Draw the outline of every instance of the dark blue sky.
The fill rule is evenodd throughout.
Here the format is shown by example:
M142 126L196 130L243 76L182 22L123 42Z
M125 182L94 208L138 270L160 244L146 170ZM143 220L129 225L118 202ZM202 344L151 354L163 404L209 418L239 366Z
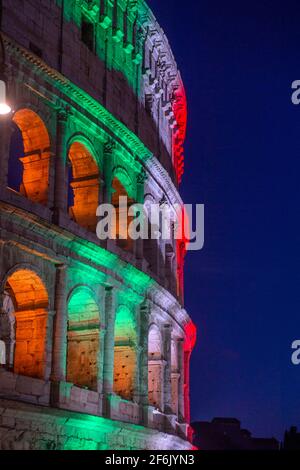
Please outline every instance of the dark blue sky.
M243 425L258 435L282 437L284 429L293 424L300 426L300 367L291 366L291 342L300 338L300 270L299 219L300 195L299 187L300 167L300 107L293 106L290 99L292 81L300 78L300 1L256 0L248 1L178 0L148 0L170 41L183 77L188 97L189 123L186 151L186 172L181 190L186 202L206 204L206 243L203 251L189 254L186 265L186 306L198 328L198 341L192 362L191 392L193 420L211 419L215 416L231 416L241 419Z

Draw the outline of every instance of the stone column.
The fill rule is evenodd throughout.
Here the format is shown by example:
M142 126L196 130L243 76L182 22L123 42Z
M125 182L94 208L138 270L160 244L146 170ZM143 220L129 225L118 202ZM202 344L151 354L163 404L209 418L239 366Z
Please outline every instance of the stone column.
M142 171L138 174L137 179L137 198L136 202L139 204L144 204L145 182L147 177L144 169L142 169ZM143 237L135 241L135 255L137 259L142 260L144 255L143 254L144 241ZM143 229L143 227L141 227L141 232Z
M104 203L105 195L105 182L104 178L101 173L99 177L99 185L100 191L99 189L98 205L100 205Z
M171 386L171 334L172 326L169 324L165 324L163 331L163 340L164 358L165 362L164 375L164 381L163 385L164 395L163 412L166 414L172 414L172 409Z
M53 333L54 336L52 358L52 369L51 380L57 382L66 381L67 344L67 300L66 283L67 265L61 265L57 267L56 276L55 303L55 307L56 313L54 319L54 326Z
M185 411L184 398L184 341L182 338L177 340L178 363L179 376L178 391L178 418L179 422L185 421L184 420Z
M52 369L52 359L53 339L54 329L53 327L54 323L55 311L51 310L48 310L47 313L46 339L45 344L45 367L44 376L46 381L50 380Z
M55 174L54 197L54 208L55 220L58 221L60 213L67 213L68 205L68 176L67 153L67 127L68 113L64 110L59 110L57 117L57 134L55 164Z
M7 184L8 167L9 161L9 156L10 142L13 131L13 127L11 122L11 118L8 116L0 116L0 189L6 188Z
M100 397L99 409L101 416L103 413L103 383L104 361L104 350L105 352L104 345L105 341L106 329L105 320L106 322L105 313L105 302L106 292L105 287L99 285L98 294L98 299L97 303L99 307L100 315L100 323L98 335L99 339L99 348L97 360L97 391Z
M175 258L175 253L167 250L166 255L166 262L165 267L167 284L166 288L174 295L176 292L176 285L174 277L174 269L173 269Z
M185 409L184 418L186 423L190 423L190 365L191 351L189 350L184 352L184 376L185 374L184 381L184 403Z
M114 336L116 308L115 292L113 288L109 286L105 291L105 320L106 326L104 340L104 351L103 374L103 395L105 405L104 408L104 413L107 417L109 414L109 395L113 393L114 375Z
M5 368L8 370L13 371L14 364L14 360L15 342L16 344L15 335L15 324L16 320L13 312L9 313L2 307L0 307L0 338L5 344L5 351L6 359ZM4 306L3 305L3 300L4 296L0 294L0 305Z
M178 417L178 405L179 401L178 400L178 396L179 384L180 374L177 372L172 371L172 411L175 416Z
M179 250L179 259L177 259L177 275L179 290L178 294L179 300L182 305L184 304L184 271L185 251L185 247L184 243L180 243Z
M103 414L103 384L104 362L104 354L105 350L104 345L106 332L105 328L101 325L100 324L99 339L99 346L100 344L99 351L97 361L98 361L97 384L97 391L100 397L101 397L100 410L100 414Z
M148 396L148 336L149 328L150 306L148 301L145 301L139 309L138 326L138 334L137 357L136 371L135 392L134 400L140 405L140 423L146 427L148 423L148 403L149 405Z
M103 167L104 177L104 204L110 204L112 199L112 192L113 172L114 156L115 142L111 139L104 144L104 155L103 153L104 161Z

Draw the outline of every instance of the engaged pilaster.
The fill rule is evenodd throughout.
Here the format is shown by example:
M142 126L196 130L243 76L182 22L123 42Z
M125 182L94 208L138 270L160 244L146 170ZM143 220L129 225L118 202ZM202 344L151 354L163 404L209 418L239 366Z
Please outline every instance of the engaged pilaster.
M163 330L163 338L164 358L165 362L164 375L164 397L163 412L166 414L172 414L172 408L171 385L171 340L172 326L169 324L165 324Z
M54 338L52 360L52 372L51 377L53 382L62 382L66 380L66 369L67 347L67 302L66 283L67 265L62 265L57 267L56 276L55 305L56 313L54 319Z
M136 369L137 371L135 389L135 400L140 406L140 419L142 425L147 426L148 420L148 407L149 403L148 396L148 333L149 329L150 307L149 302L145 301L139 309L138 324L138 336L137 359L137 365Z
M178 364L179 375L178 388L178 418L179 422L183 422L184 420L185 411L184 396L184 340L181 338L177 340Z
M147 177L146 173L144 169L142 169L142 171L138 174L137 179L137 203L142 205L144 204L145 184ZM137 259L142 260L144 255L143 250L144 252L144 238L142 234L144 229L143 224L140 228L141 232L141 237L136 240L135 245L135 254Z
M103 410L105 415L109 417L109 407L108 405L109 395L113 393L114 373L114 332L116 309L115 300L115 293L113 287L110 286L105 289L105 317L106 331L104 339L104 352L103 375L103 389L104 401L105 405Z
M59 218L59 213L67 213L68 203L68 177L67 154L67 133L68 113L64 110L59 110L57 117L57 139L56 146L55 169L55 178L54 201L54 210L56 222Z
M112 200L112 196L113 170L114 157L115 142L110 138L104 145L104 166L103 164L104 172L104 204L110 204Z

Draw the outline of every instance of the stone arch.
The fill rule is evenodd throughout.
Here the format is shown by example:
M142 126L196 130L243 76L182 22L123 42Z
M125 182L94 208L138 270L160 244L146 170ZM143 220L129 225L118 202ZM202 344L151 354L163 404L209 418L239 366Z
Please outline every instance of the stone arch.
M73 143L79 143L83 145L92 156L96 163L99 169L101 166L101 160L99 157L99 153L96 149L91 139L84 134L79 132L75 132L68 138L67 147L69 150Z
M150 326L149 330L148 351L149 358L154 359L162 359L163 355L162 344L162 336L159 327L154 323Z
M24 266L19 266L10 271L5 278L3 292L3 299L1 313L1 324L7 351L7 365L13 368L14 372L18 374L40 379L44 378L46 359L46 337L48 314L49 301L48 292L40 276L33 270Z
M14 127L11 139L8 169L8 186L19 192L30 200L45 205L48 203L49 183L49 176L51 149L50 137L45 124L41 117L34 110L27 108L22 108L16 111L12 119Z
M115 326L114 355L114 392L125 400L132 400L134 395L135 376L137 363L136 352L136 342L137 338L136 331L136 323L133 311L128 307L123 305L118 308L116 315Z
M100 346L100 311L93 291L88 286L77 286L71 292L68 299L68 322L67 345L67 381L77 386L97 391L98 385L98 365Z
M96 212L100 202L100 172L93 148L89 141L82 136L77 135L70 140L68 149L69 167L69 197L68 204L70 217L77 223L84 228L92 232L96 232L97 219Z
M43 100L38 100L38 103L29 94L28 99L24 99L18 102L14 109L14 114L23 109L29 109L40 117L45 125L48 131L50 139L51 145L52 147L53 137L49 131L51 127L51 122L54 116L52 107L47 106Z
M149 329L148 338L148 394L149 404L153 406L158 409L162 410L163 406L163 387L164 379L163 347L162 336L159 328L156 324L152 324Z
M116 211L116 226L117 244L123 249L129 251L133 251L133 240L129 237L128 228L134 217L128 215L128 209L135 201L133 197L133 186L130 178L126 170L122 167L118 166L113 170L112 191L112 203ZM121 197L127 197L127 209L121 207L120 202Z

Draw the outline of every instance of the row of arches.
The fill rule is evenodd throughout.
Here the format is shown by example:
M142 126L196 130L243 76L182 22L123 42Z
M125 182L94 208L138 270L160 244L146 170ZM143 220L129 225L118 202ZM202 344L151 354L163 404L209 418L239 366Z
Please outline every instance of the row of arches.
M48 322L49 304L49 296L44 283L38 274L28 269L19 269L9 275L5 283L2 307L0 315L0 356L5 356L5 366L17 374L44 380L47 360L47 345L52 344L52 339ZM84 286L80 286L70 293L67 304L67 328L66 381L76 386L94 391L98 391L99 372L103 351L103 336L101 332L104 328L105 312L101 311L92 290ZM130 401L134 399L138 361L138 345L136 318L134 311L127 306L122 305L117 309L114 327L114 358L113 391L122 398ZM163 339L160 329L155 323L149 327L148 344L148 384L149 404L158 409L163 409L164 397L164 371L165 363ZM178 374L178 352L175 344L172 340L171 350L172 384L172 407L175 414L178 409L178 387L174 381L174 373Z
M29 109L19 109L12 118L12 132L10 144L7 183L8 187L34 202L47 206L49 202L49 196L52 148L48 131L45 124L38 114ZM95 156L87 143L79 140L72 140L67 149L67 188L66 194L67 202L67 208L70 218L83 228L95 233L97 222L96 212L99 205L103 200L103 183L104 179ZM120 233L122 238L128 238L119 222L119 197L124 196L128 197L129 205L135 201L129 196L133 189L126 187L126 180L118 174L112 178L112 203L117 211L117 237ZM131 248L130 244L124 240L122 248Z
M96 215L98 206L102 203L111 202L117 211L113 229L116 234L118 246L140 258L144 257L148 264L150 270L174 295L182 296L183 288L178 271L178 259L176 245L176 241L172 239L166 244L150 237L154 225L148 224L148 238L144 240L142 244L135 243L128 234L128 229L132 218L127 213L125 218L120 203L120 197L127 197L128 207L143 198L145 211L150 215L150 206L155 202L155 198L150 194L140 194L127 170L113 162L113 168L107 169L107 161L103 158L102 164L99 163L100 155L96 154L90 142L83 136L76 135L71 138L62 151L65 155L54 155L53 151L54 147L45 123L36 112L28 108L23 108L16 111L12 118L13 131L11 137L8 164L7 187L33 202L46 206L51 209L56 208L55 196L56 186L60 185L63 179L63 188L58 197L64 213L69 215L70 219L83 228L95 234L97 225L100 220ZM53 165L53 159L61 159L62 165ZM106 158L113 160L113 154Z

